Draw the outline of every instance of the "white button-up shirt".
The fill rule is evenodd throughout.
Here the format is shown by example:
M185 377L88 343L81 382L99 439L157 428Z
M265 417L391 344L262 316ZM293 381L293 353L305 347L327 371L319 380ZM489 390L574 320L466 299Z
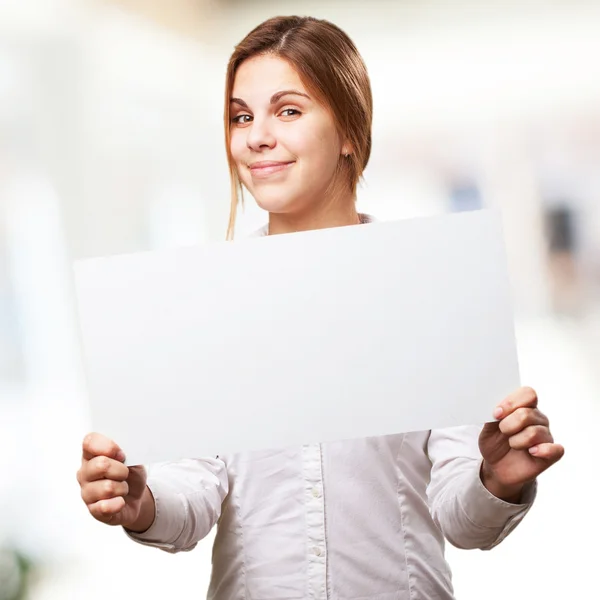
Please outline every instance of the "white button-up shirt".
M470 426L429 432L410 433L325 444L157 464L148 468L148 484L156 503L155 523L143 534L127 533L135 541L171 552L189 551L217 525L213 554L213 572L208 596L209 600L444 600L453 598L450 568L444 557L444 539L460 548L491 549L509 534L529 510L536 492L535 483L526 488L521 505L509 504L493 496L480 481L481 456L478 447L479 426Z
M211 459L187 460L150 466L147 480L156 502L156 522L143 534L129 534L134 540L172 552L190 550L218 524L213 553L213 572L208 598L216 600L359 600L424 600L453 598L450 569L444 557L444 537L459 548L491 549L507 536L528 511L535 494L535 485L529 486L521 505L509 504L491 495L480 481L481 458L477 443L480 427L473 426L426 432L412 433L279 450L244 453Z

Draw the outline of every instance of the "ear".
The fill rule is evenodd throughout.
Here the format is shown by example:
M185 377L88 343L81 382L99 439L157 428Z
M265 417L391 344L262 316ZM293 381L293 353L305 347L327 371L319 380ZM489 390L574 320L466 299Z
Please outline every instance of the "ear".
M354 150L352 145L348 142L347 142L342 145L341 154L345 157L347 157L352 154Z

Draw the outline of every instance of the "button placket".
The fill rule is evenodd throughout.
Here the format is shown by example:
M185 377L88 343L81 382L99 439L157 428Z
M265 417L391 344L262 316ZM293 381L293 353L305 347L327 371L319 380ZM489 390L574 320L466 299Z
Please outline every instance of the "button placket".
M323 487L321 461L321 445L311 445L303 447L303 464L306 506L308 578L308 595L313 600L327 600L326 548L324 502L322 491Z

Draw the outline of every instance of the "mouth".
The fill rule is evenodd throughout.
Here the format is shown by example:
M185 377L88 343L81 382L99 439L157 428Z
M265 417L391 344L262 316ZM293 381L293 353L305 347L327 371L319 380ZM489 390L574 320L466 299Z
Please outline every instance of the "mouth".
M267 177L275 173L281 172L291 166L295 161L282 162L276 161L260 161L248 165L250 171L253 177Z

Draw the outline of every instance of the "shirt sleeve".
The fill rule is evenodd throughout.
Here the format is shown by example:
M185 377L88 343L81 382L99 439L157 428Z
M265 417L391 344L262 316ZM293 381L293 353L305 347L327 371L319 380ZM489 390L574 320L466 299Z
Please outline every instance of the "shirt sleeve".
M448 541L457 548L489 550L496 546L509 535L522 520L533 504L537 491L537 481L525 486L520 504L510 504L496 497L487 490L481 480L480 471L483 460L478 447L478 439L481 428L477 426L468 426L431 431L428 442L428 453L432 463L431 476L427 492L432 517Z
M225 463L218 458L212 459L188 459L175 462L159 463L148 468L147 485L155 499L155 520L149 529L142 533L136 533L124 529L127 536L140 544L156 547L167 552L173 553L192 550L200 540L207 536L220 517L222 504L228 493L228 480Z

